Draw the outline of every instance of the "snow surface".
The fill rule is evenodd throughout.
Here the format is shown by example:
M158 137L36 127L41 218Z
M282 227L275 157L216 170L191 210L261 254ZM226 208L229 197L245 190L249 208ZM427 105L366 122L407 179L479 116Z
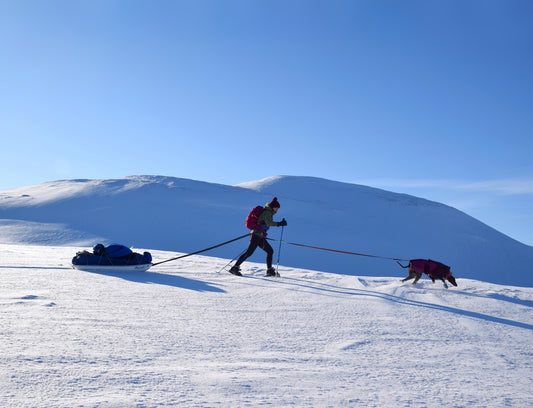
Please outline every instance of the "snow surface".
M281 279L264 278L264 263L244 263L242 277L236 277L222 270L229 260L198 255L155 266L145 273L93 273L70 269L70 260L79 247L67 247L0 244L0 407L10 407L356 407L533 407L533 288L505 286L462 278L458 288L443 289L442 284L423 279L416 285L400 282L400 278L352 276L280 266ZM136 248L138 252L150 250L155 259L168 259L181 254Z
M445 205L404 194L398 194L374 188L310 177L278 176L235 186L230 186L164 176L132 176L115 180L71 180L57 181L0 192L0 243L83 246L90 248L99 242L189 253L221 243L247 233L243 222L250 209L278 197L282 207L274 219L287 218L283 239L289 242L385 257L407 259L430 258L450 265L457 279L472 279L507 285L533 287L533 248L516 241L458 210ZM286 266L356 276L404 276L406 272L391 260L348 255L284 244L280 256L280 263ZM211 251L205 255L233 259L247 247L245 240ZM269 238L280 240L281 228L271 228ZM264 254L258 250L250 260L264 263ZM273 242L276 252L278 257L278 242Z

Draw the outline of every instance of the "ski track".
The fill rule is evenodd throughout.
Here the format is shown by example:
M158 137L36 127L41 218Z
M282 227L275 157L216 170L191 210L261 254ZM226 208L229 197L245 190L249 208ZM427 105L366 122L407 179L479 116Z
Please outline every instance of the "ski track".
M71 270L69 261L79 248L0 245L0 379L0 406L5 407L251 407L521 407L532 406L533 365L533 289L501 286L472 280L458 280L459 288L444 289L442 284L423 279L416 285L400 282L400 278L358 277L280 267L281 278L265 278L262 264L244 263L242 278L220 270L228 260L198 256L153 267L148 272L109 274ZM153 250L154 259L169 259L173 254Z

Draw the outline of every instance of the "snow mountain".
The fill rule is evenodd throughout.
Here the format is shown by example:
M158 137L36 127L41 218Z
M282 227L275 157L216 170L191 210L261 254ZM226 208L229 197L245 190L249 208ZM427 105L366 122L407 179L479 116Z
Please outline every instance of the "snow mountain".
M517 286L533 286L533 248L514 240L470 216L450 206L405 194L400 194L365 186L311 177L279 176L232 186L165 176L132 176L121 179L103 180L67 180L50 182L0 192L0 243L90 247L99 242L106 244L116 242L139 248L188 253L232 239L248 232L243 223L250 209L278 197L282 207L274 219L286 218L288 226L283 229L283 242L279 248L281 228L270 228L269 235L280 265L347 275L404 277L408 273L389 258L409 259L430 258L450 265L459 282L463 278ZM204 254L208 256L235 259L247 246L246 238ZM294 245L290 243L371 255L357 256ZM249 262L264 262L264 253L258 249ZM246 262L242 270L246 274Z
M169 177L139 176L116 180L65 180L0 192L0 357L0 407L64 408L123 407L374 407L533 407L531 332L533 328L533 286L529 275L532 248L522 245L461 212L438 203L367 187L307 177L276 177L232 187ZM276 219L287 218L283 241L391 257L431 257L451 264L460 286L447 289L424 278L416 285L399 282L406 274L393 260L337 253L282 243L279 270L282 278L264 278L264 256L260 250L244 265L242 278L222 272L230 260L246 248L246 238L207 253L153 266L146 272L86 272L72 269L70 263L75 252L98 242L119 242L151 251L155 261L171 259L177 251L188 253L246 234L243 221L251 207L270 201L275 194L282 205ZM270 228L269 237L279 240L281 228ZM510 282L504 285L484 281L490 279ZM273 241L277 257L280 247Z

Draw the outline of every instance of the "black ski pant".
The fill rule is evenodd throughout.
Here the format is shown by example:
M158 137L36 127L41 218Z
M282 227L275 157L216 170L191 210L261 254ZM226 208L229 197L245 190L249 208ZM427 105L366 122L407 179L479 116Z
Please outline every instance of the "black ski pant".
M272 268L272 263L274 250L268 242L265 237L261 237L257 235L252 233L251 236L248 248L244 254L240 256L235 265L235 266L239 266L249 257L253 254L257 247L259 247L264 250L267 254L266 260L267 268Z

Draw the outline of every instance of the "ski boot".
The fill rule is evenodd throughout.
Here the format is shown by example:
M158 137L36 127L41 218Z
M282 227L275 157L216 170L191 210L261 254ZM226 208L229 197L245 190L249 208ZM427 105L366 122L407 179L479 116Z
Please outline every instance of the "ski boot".
M275 269L272 267L271 267L267 269L265 277L280 277L279 273L277 273Z
M229 272L234 275L238 276L242 276L239 266L234 266L230 268Z

